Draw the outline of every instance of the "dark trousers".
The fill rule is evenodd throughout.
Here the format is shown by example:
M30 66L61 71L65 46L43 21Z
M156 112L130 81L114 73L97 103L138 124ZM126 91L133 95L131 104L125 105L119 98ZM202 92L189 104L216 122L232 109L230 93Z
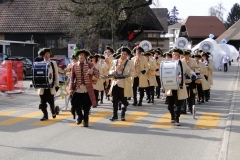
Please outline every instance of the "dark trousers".
M203 100L204 100L204 96L202 88L202 85L201 84L197 84L198 97L198 101Z
M111 80L107 80L108 82L108 86L106 82L103 83L106 96L109 97L108 93L111 86Z
M120 109L122 109L121 116L122 117L124 118L126 110L127 110L127 107L129 104L127 100L127 97L124 97L124 88L122 88L117 85L115 85L114 87L113 85L112 94L113 110L113 117L116 118L118 117L117 113L118 109L118 104L120 101L122 105L123 103L123 107Z
M156 80L158 85L156 88L156 95L159 96L160 96L160 89L161 87L160 76L156 76Z
M203 94L205 95L202 97L205 97L205 100L208 100L210 96L210 89L202 91L205 92ZM208 81L208 78L205 74L204 76L207 81Z
M146 91L148 99L148 100L152 100L153 102L154 98L154 86L148 86L150 87L146 87Z
M178 124L179 123L179 119L181 112L181 107L183 104L184 100L178 100L177 90L172 90L172 96L167 96L168 98L168 109L171 115L171 120L175 120Z
M134 79L133 88L132 86L133 92L133 96L134 102L137 102L137 88L139 85L139 77L135 77ZM139 87L140 97L139 103L140 101L141 103L144 96L144 89L146 88Z
M99 90L95 90L94 88L95 100L96 98L96 103L98 106L98 102Z
M224 70L226 73L228 69L228 65L227 67L228 63L224 63Z
M196 89L194 88L190 85L187 85L187 92L189 97L187 99L188 109L189 107L190 112L192 112L192 106L195 105L195 92L194 94L193 89Z
M103 99L104 91L100 91L100 101L103 102Z
M39 109L41 109L44 114L45 115L49 114L47 112L47 102L50 106L50 107L52 114L55 114L55 110L53 109L55 109L54 102L54 95L51 94L50 89L44 89L44 94L42 95L40 95L40 102Z
M79 119L83 120L82 119L86 122L88 122L89 116L89 111L92 104L91 103L90 97L89 97L88 93L79 93L75 92L73 95L72 102L72 104L76 111L79 118ZM84 113L83 115L82 111L83 109Z

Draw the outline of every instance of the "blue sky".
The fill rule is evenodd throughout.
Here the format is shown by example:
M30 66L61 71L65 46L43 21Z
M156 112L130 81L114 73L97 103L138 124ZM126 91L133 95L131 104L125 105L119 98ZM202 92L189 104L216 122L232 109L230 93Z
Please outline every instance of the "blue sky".
M185 19L189 16L208 16L208 11L210 7L218 5L221 2L226 10L226 11L224 15L224 19L226 20L226 18L231 9L235 3L239 3L240 5L240 0L237 1L237 0L155 0L155 2L158 1L160 8L166 8L170 11L175 5L179 11L179 18Z

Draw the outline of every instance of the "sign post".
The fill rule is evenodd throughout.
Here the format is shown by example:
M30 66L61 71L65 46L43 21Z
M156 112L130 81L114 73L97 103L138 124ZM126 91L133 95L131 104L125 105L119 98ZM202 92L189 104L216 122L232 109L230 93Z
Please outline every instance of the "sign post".
M74 52L74 47L76 47L76 44L68 44L68 58L72 58L71 57Z

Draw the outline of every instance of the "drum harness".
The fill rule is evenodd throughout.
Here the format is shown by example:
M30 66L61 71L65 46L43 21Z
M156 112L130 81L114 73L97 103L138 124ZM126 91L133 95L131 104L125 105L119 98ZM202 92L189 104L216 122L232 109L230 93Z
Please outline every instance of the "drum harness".
M121 74L120 74L119 75L123 75L123 73L128 62L128 59L126 61L124 65L124 67ZM116 69L115 70L117 74L117 66L118 66L118 61L119 59L117 60L117 63L116 63ZM118 75L118 74L117 75Z
M179 85L180 89L183 89L183 69L181 60L179 60L179 64L181 69L181 83Z

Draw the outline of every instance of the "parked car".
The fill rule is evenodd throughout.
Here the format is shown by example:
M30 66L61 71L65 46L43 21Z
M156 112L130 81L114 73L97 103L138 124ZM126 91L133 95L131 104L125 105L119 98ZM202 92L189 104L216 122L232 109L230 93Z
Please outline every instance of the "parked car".
M70 62L71 63L72 63L70 58L66 57L54 57L50 58L50 59L56 62L59 68L64 69L62 70L66 69L66 68Z
M6 55L2 53L0 53L0 65L5 59L6 57L7 59L7 55Z
M6 86L7 84L7 69L1 65L0 66L0 85L2 85ZM18 80L16 73L15 74L14 70L12 70L12 75L14 80L14 84L16 84Z
M33 64L31 60L25 57L20 57L15 56L11 57L8 57L4 59L7 60L11 60L22 61L23 63L23 79L24 79L28 76L32 76L32 66Z

